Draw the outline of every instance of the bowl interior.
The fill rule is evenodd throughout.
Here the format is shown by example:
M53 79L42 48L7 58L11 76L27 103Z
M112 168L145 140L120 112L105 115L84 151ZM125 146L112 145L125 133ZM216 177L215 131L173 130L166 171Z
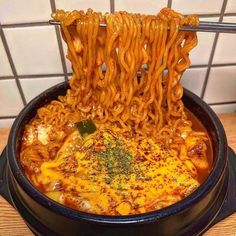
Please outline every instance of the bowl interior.
M11 171L17 181L29 195L37 196L37 201L46 206L47 206L49 201L53 209L64 214L68 214L72 217L79 217L77 216L93 219L98 222L100 219L110 221L115 219L119 222L123 222L124 219L136 220L142 215L142 218L162 218L178 210L184 209L194 203L211 189L219 178L225 167L226 160L225 155L227 147L227 142L223 128L219 120L216 115L209 106L198 97L186 89L184 92L183 101L188 110L189 110L197 117L207 130L212 142L214 160L213 169L205 182L193 193L181 201L166 208L153 212L149 212L144 214L129 216L122 216L118 217L114 216L102 216L85 213L74 210L51 200L41 193L32 185L23 172L22 168L19 161L19 156L22 135L26 124L36 115L37 109L48 103L52 100L56 100L59 95L65 95L66 91L69 87L68 83L64 82L47 90L32 100L20 113L13 125L10 133L8 145L8 154Z

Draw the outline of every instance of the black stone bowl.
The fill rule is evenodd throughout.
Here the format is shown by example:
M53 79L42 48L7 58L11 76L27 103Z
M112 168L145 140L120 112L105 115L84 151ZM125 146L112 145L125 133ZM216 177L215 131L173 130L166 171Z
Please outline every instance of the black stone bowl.
M64 82L53 87L45 91L30 102L20 113L16 119L11 129L5 155L7 156L8 163L5 168L8 193L11 199L10 200L20 213L28 225L35 234L42 235L84 235L88 236L93 235L118 235L127 236L159 235L163 236L180 235L198 235L203 233L213 222L220 210L224 202L226 196L229 179L229 173L227 157L228 150L226 137L222 125L216 115L209 106L198 97L189 91L185 89L183 100L186 107L200 120L207 130L211 139L213 146L213 169L205 182L194 192L183 200L175 204L163 209L143 214L127 216L109 216L89 214L74 210L58 203L50 199L36 189L26 177L19 162L19 154L22 134L25 126L35 115L38 108L54 99L57 99L58 95L65 95L69 83Z

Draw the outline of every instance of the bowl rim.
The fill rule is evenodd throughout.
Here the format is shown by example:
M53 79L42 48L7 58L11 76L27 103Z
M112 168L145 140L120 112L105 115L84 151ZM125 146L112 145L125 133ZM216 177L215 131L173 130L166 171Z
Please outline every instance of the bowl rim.
M165 208L158 210L135 215L121 216L116 216L100 215L83 212L73 209L54 201L36 189L24 173L17 156L17 142L20 128L27 114L33 109L40 99L44 99L46 93L46 96L54 91L60 91L60 89L68 89L68 82L62 82L46 90L30 101L21 111L15 120L10 131L7 147L7 155L10 168L14 178L23 190L39 204L49 209L55 213L62 215L73 220L80 220L98 223L109 224L125 224L148 223L159 220L174 214L184 211L206 196L219 180L221 178L222 174L226 167L227 157L227 141L224 129L219 119L213 110L199 97L188 90L184 88L184 96L189 99L191 99L203 110L207 113L216 131L219 143L218 146L218 153L216 153L216 161L211 172L206 180L191 194L182 200Z

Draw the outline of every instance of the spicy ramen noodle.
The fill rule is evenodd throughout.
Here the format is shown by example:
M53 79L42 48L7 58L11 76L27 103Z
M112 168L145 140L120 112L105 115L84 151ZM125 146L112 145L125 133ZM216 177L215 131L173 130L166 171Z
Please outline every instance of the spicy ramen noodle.
M196 32L179 31L180 26L198 25L198 18L194 15L185 17L165 7L158 15L154 16L120 12L102 15L89 9L86 13L82 11L66 12L60 9L53 15L54 19L61 22L62 35L68 47L67 57L72 62L73 73L69 88L66 94L38 109L37 114L25 127L21 149L20 160L27 176L37 188L50 198L64 205L83 211L97 214L116 215L124 215L142 213L163 208L179 201L193 192L208 175L210 166L207 156L207 134L201 130L193 130L191 121L182 101L183 89L180 83L180 79L183 73L190 65L189 51L197 45ZM88 123L88 131L82 124L83 133L80 132L81 121ZM105 22L105 27L101 26Z

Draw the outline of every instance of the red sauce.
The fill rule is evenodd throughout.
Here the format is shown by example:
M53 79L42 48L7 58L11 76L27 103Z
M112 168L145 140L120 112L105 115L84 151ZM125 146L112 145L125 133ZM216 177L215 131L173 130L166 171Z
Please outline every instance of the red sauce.
M192 122L192 126L193 130L197 131L201 131L206 133L208 138L207 142L206 140L207 150L207 158L209 165L209 169L207 170L202 171L198 171L198 180L200 183L204 182L209 175L212 169L213 163L213 149L211 139L206 129L203 124L199 120L193 113L186 109L187 111L188 117L191 121Z

